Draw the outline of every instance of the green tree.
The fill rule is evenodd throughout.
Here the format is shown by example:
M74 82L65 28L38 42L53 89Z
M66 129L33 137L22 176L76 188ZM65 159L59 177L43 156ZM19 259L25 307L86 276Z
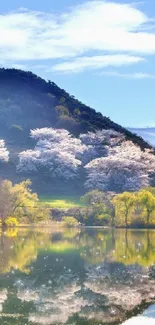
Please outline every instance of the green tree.
M71 228L69 227L74 227L78 226L79 223L78 222L76 218L71 216L65 216L64 218L63 216L63 221L65 225L65 226Z
M101 191L97 190L93 190L89 192L87 192L82 198L81 196L81 201L87 205L101 204L106 201L107 201L107 198L105 193Z
M26 216L27 220L31 221L31 222L35 219L39 219L39 210L38 201L39 201L38 197L36 193L32 193L31 188L30 190L31 181L29 180L24 181L18 184L13 185L11 181L7 180L5 180L1 182L0 187L0 217L2 222L2 226L6 226L6 219L9 217L16 217L18 220ZM32 221L32 215L34 216ZM44 214L47 216L47 213Z
M112 199L112 203L114 204L115 210L115 215L117 218L121 218L121 224L125 225L127 227L129 224L129 216L131 216L131 213L134 205L135 199L135 194L133 193L127 192L123 192L125 193L119 194ZM125 220L122 220L123 219Z
M146 222L148 226L150 225L151 217L153 211L155 211L155 197L152 193L147 190L142 190L137 193L137 199L139 203L140 201L140 203L145 211L146 211Z
M85 194L81 199L82 202L85 203L88 208L88 216L87 221L89 224L98 225L109 224L111 219L111 224L113 227L114 223L114 208L110 200L109 199L107 194L101 191L97 190L93 190Z

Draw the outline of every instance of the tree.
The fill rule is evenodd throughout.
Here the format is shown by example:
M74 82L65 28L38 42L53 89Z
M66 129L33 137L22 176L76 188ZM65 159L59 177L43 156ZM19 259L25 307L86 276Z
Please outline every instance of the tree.
M104 192L113 191L119 193L126 191L136 191L149 186L152 180L155 176L155 156L150 149L141 150L139 146L137 146L130 141L123 141L125 136L113 130L103 130L80 135L80 138L75 138L65 129L42 128L40 129L31 130L31 136L36 142L35 150L28 150L20 153L19 158L19 163L16 169L20 172L39 172L43 174L47 174L52 177L64 179L67 181L78 177L80 170L81 172L84 166L87 173L87 179L84 186L89 190L97 189Z
M9 152L6 147L5 145L5 141L1 139L0 142L0 161L3 162L8 162L9 158Z
M11 192L12 188L12 182L6 180L0 183L0 217L2 221L2 224L5 223L6 218L9 216L11 216L11 212L12 212L14 208L14 204Z
M115 216L117 217L117 221L120 218L124 218L124 221L121 220L121 223L127 227L128 227L129 223L129 217L131 212L134 205L135 199L135 194L133 193L123 192L125 193L119 194L116 197L112 199L112 202L115 208Z
M20 153L19 158L19 163L17 169L21 172L35 172L41 170L44 172L47 170L52 177L57 177L63 178L67 180L77 178L79 167L81 166L81 162L80 158L83 153L87 148L79 139L73 137L67 130L63 129L44 128L42 129L31 130L31 137L37 141L37 143L34 150L28 150Z
M66 180L75 178L78 175L79 167L82 166L90 161L95 158L107 155L111 146L112 148L120 144L125 136L113 130L105 130L93 132L89 132L86 134L81 134L80 138L76 138L71 135L68 131L64 129L43 128L39 129L31 130L31 137L38 142L36 144L34 150L28 150L20 153L19 158L19 163L16 169L20 172L37 172L41 170L43 173L47 171L53 177L58 177L66 179Z
M109 219L111 220L111 224L113 227L114 223L114 210L113 206L108 197L108 195L104 194L106 193L96 190L86 193L82 198L81 196L81 201L85 203L88 207L89 208L88 213L88 217L86 221L87 222L90 224L92 223L94 225L99 225L107 223L109 224Z
M108 201L108 197L107 196L104 192L97 190L93 190L89 192L87 192L82 198L81 196L81 201L87 205L89 206L91 205L100 204L104 202L107 202Z
M142 190L137 193L137 199L138 201L146 211L146 222L148 227L150 224L150 220L152 212L155 211L155 196L153 196L153 194L146 190Z
M104 130L99 130L95 132L90 132L83 134L80 135L80 138L83 144L87 145L87 149L84 153L82 159L83 163L87 163L93 160L94 159L108 155L110 147L114 147L120 145L120 143L125 139L124 135L120 133L110 129L106 130L102 129Z
M64 217L63 218L63 222L65 226L70 228L72 227L76 227L80 224L79 223L75 217L70 216L66 216Z
M136 191L144 187L149 186L151 179L151 173L153 173L155 169L155 157L152 151L147 149L143 152L140 148L129 141L125 141L119 146L109 148L109 156L100 158L93 160L85 166L88 174L86 183L85 184L86 188L90 189L98 189L104 191L113 191L117 192L130 191Z
M2 225L6 225L6 219L9 217L16 217L19 221L22 217L26 217L27 221L31 221L32 222L37 219L38 221L40 217L39 206L37 209L38 201L38 197L36 193L32 193L31 189L30 188L31 182L28 180L22 182L18 184L13 185L11 181L5 180L1 182L0 187L0 217L2 221ZM47 216L47 214L45 211L45 216ZM32 220L32 216L34 216L33 218Z

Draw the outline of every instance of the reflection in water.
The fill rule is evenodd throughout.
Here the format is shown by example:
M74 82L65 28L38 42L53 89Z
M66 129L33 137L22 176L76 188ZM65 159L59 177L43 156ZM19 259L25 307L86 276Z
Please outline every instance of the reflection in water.
M155 231L97 230L84 230L76 229L53 231L48 229L31 231L26 230L22 231L12 230L0 234L0 319L3 324L11 325L30 324L42 324L47 325L54 324L80 324L84 325L89 324L121 324L128 317L132 317L132 310L136 313L135 308L144 302L149 302L154 298L155 286L155 269L154 265L155 261Z

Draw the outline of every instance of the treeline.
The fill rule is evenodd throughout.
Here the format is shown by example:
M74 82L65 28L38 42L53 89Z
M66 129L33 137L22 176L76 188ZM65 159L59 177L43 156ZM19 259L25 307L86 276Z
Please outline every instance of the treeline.
M42 206L36 193L32 193L30 185L32 183L28 180L22 182L14 185L11 181L5 180L0 183L0 216L1 226L4 227L17 226L23 224L36 224L49 222L50 220L63 221L67 227L72 227L79 226L79 224L87 226L106 226L120 228L155 228L155 188L151 187L145 188L135 192L124 192L120 194L117 194L113 192L103 192L98 190L94 190L85 194L81 199L81 207L71 208L67 216L65 211L63 215L62 209L56 209L61 211L61 219L55 218L52 214L52 210L49 205Z
M114 207L115 213L115 225L117 226L134 227L155 227L155 188L151 188L139 190L141 191L130 193L132 192L125 192L121 194L117 195L113 198L112 203Z
M106 226L130 228L148 228L155 227L155 188L150 187L136 192L124 192L120 194L112 193L113 192L106 193L96 190L87 193L81 198L82 202L86 204L86 207L82 208L81 211L76 211L75 216L82 224L87 225Z

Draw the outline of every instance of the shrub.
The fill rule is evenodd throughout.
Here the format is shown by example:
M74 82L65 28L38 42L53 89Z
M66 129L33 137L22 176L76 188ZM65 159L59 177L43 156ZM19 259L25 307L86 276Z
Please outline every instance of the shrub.
M67 107L65 106L58 105L60 106L56 106L56 110L60 116L69 116L69 111Z
M65 216L63 219L63 221L65 225L65 226L70 227L74 227L78 226L79 223L78 223L77 219L71 216Z
M14 217L8 217L5 222L6 226L9 227L14 227L18 226L18 222L16 218Z

